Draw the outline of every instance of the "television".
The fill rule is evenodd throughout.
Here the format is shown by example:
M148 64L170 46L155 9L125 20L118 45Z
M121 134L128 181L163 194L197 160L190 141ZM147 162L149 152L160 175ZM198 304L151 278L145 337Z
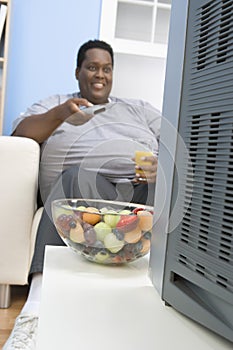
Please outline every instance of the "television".
M165 303L233 343L233 0L172 0L169 38L164 92L163 109L155 200L153 233L149 267L152 281Z

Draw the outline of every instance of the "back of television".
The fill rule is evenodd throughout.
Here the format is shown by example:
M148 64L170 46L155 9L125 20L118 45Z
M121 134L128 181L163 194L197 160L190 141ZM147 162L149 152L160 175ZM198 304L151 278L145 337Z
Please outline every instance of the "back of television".
M165 301L176 309L233 342L233 0L172 0L172 7L163 110L164 120L162 124L160 146L158 174L155 199L155 221L150 260L151 277L154 284Z

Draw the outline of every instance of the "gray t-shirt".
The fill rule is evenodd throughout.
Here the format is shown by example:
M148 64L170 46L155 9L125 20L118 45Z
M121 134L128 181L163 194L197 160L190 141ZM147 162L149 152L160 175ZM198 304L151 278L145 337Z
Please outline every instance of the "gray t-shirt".
M62 170L73 165L79 165L82 167L102 174L114 183L128 181L134 178L135 174L134 163L132 160L135 150L145 149L145 146L139 144L139 139L145 139L153 142L155 152L158 151L158 143L160 131L161 115L158 110L148 103L141 100L126 99L110 97L110 102L107 106L106 110L97 114L86 123L80 126L75 126L67 122L65 122L56 129L53 133L41 146L40 179L40 187L42 198L46 198L56 177L60 174ZM28 110L13 122L13 131L23 119L31 115L44 113L54 107L65 102L68 99L79 96L78 93L63 95L55 95L32 105Z

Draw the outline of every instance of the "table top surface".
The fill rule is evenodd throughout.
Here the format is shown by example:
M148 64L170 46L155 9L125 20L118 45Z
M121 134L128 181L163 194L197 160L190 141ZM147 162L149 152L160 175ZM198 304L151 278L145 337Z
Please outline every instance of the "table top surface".
M232 350L233 344L227 341L176 311L172 307L166 306L151 283L148 273L148 257L144 257L134 262L125 265L117 266L100 265L86 260L66 247L60 247L46 246L45 267L43 275L42 298L40 313L37 350L65 349L72 350L108 350L137 350L145 349L150 350L161 349L166 350L170 349L177 350Z

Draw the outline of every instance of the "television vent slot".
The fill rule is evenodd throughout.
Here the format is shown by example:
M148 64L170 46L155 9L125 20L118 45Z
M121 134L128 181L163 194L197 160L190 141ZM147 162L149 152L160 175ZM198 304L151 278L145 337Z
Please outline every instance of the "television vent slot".
M185 265L187 264L186 261L186 257L184 255L180 254L179 257L179 262Z
M216 283L220 285L221 285L221 287L227 288L228 280L228 279L223 276L219 275L217 275Z
M197 272L202 275L205 276L205 267L200 264L196 264L196 272Z

